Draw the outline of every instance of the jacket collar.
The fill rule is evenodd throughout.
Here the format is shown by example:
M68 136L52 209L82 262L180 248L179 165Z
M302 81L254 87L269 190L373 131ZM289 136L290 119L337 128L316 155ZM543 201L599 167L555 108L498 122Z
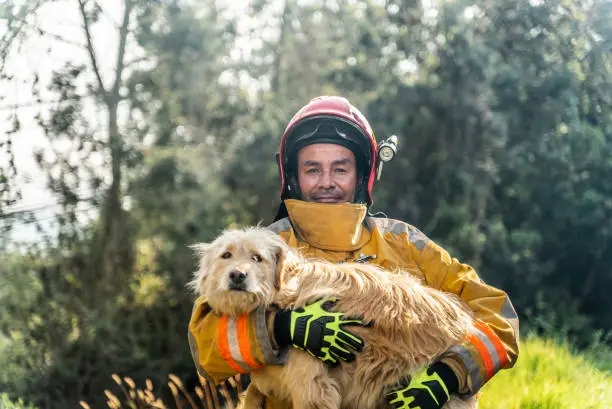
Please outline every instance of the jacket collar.
M336 204L309 202L293 199L285 199L285 203L289 217L295 233L299 239L306 242L312 246L320 249L338 251L354 251L364 246L371 238L370 232L366 227L364 221L367 214L367 206L363 204L346 203Z

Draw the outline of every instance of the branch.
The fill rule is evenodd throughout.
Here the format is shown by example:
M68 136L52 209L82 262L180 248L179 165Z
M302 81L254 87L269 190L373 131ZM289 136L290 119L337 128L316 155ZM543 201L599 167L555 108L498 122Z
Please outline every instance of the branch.
M38 27L35 27L30 25L30 27L36 29L41 36L45 35L50 37L54 39L69 45L72 45L81 48L86 48L86 46L85 45L75 41L66 38L54 33L47 31L44 30Z
M285 38L287 34L287 28L291 23L288 21L290 13L290 5L288 0L286 0L284 6L282 16L280 22L281 26L278 41L278 49L274 59L273 74L271 81L271 89L273 93L278 93L279 88L280 84L281 68L282 61L283 51L285 47Z
M147 56L141 56L143 57L138 57L133 59L126 62L125 63L125 67L130 67L134 65L138 64L142 62L146 62L151 60L151 57Z
M119 26L117 22L113 20L113 19L110 15L102 6L99 1L94 0L95 4L97 5L101 12L104 16L115 29L119 29Z
M99 87L105 101L108 105L109 99L108 93L106 90L103 82L95 53L91 36L89 21L85 9L85 4L84 0L78 0L80 12L83 20L83 27L87 42L87 49L98 84Z
M121 83L122 74L125 66L125 51L129 26L131 11L134 4L131 0L125 0L125 6L122 24L121 25L119 35L119 46L115 70L115 79L111 93L111 98L115 101L117 101L119 97L119 90Z
M14 16L9 17L8 26L8 30L3 35L0 41L0 71L3 71L6 58L8 56L9 50L14 40L16 40L24 26L27 25L27 18L31 15L36 13L43 4L43 1L38 0L30 10L28 10L26 5L22 6L18 13L18 17ZM13 27L12 25L15 20L18 24L17 27Z

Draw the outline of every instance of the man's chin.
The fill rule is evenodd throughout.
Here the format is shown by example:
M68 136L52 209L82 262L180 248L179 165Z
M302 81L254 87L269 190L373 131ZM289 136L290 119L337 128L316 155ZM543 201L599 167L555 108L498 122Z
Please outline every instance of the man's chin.
M316 199L313 199L313 201L318 203L337 204L344 203L347 201L342 198L320 198Z

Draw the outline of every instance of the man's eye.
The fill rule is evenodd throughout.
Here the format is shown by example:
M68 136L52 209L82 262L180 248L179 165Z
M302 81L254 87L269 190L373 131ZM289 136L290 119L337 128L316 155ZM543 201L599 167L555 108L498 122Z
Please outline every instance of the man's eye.
M346 171L346 169L342 168L337 168L335 171L338 173L345 173Z
M232 253L228 251L227 251L223 253L221 257L224 259L228 259L232 257Z
M252 257L252 259L256 262L262 262L262 260L263 260L261 256L257 254L254 254Z
M313 174L319 171L317 170L319 169L312 168L311 169L307 169L305 173L309 174Z

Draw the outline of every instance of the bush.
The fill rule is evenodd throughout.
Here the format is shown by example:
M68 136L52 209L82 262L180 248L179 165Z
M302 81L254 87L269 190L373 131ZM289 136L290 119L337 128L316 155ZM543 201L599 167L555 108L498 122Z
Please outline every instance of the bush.
M11 401L11 400L7 394L4 393L0 394L0 409L37 409L33 406L25 404L22 399L18 399L17 401Z

